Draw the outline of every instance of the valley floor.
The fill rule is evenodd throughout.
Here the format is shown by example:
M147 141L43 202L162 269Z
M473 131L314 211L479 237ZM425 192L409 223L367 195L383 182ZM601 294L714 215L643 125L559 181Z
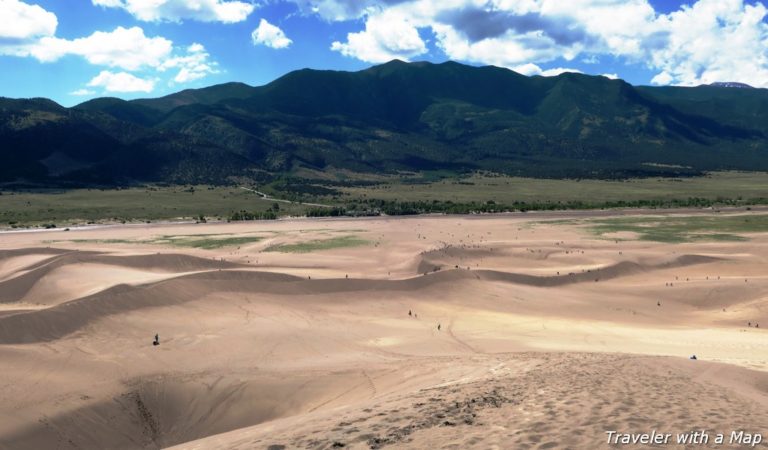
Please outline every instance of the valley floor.
M132 226L1 234L0 244L0 449L154 448L218 449L365 448L619 448L608 442L608 432L672 434L664 448L751 448L757 434L768 435L768 232L747 228L735 238L667 243L642 240L637 232L594 233L583 211L576 221L572 215L453 216ZM709 439L705 445L677 443L677 435L704 430ZM716 215L734 222L757 220L761 215L754 211ZM638 225L679 219L668 212L636 219ZM725 434L725 444L714 444L717 433ZM741 432L737 442L730 442L732 431ZM161 345L151 345L156 333Z

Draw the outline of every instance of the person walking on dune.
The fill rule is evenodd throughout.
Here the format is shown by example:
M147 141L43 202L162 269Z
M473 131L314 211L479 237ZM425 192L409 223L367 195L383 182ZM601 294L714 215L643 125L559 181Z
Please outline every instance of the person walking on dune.
M441 329L441 325L442 324L438 323L437 328L438 331L442 330Z

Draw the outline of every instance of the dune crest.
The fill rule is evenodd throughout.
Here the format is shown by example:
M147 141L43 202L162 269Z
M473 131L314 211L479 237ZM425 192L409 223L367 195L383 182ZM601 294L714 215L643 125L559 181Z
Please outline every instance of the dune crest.
M63 231L8 234L0 243L0 419L0 449L148 448L222 449L285 448L607 448L605 431L684 433L698 428L720 433L736 429L758 432L768 421L768 320L767 233L754 233L746 240L670 244L645 241L600 239L573 224L537 223L535 216L505 216L272 221L225 224L157 225L151 231L166 236L273 235L289 245L281 251L264 251L268 244L195 248L149 242L138 227L81 230L76 241ZM354 235L363 245L352 247L315 246L309 253L300 244Z

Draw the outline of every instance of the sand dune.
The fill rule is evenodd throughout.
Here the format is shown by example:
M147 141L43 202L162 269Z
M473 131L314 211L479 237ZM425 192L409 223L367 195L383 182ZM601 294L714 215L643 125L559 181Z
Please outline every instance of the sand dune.
M737 422L740 430L763 430L768 419L764 389L757 399L742 391L732 389L734 378L746 377L766 383L768 374L717 364L667 358L588 354L523 354L499 355L487 363L490 369L471 380L381 397L361 405L298 418L292 417L180 445L175 449L317 448L410 448L616 448L608 444L606 431L631 429L646 432L672 433L671 448L685 448L675 445L677 434L707 429L713 441L716 433L730 433Z
M242 265L225 261L219 261L180 254L159 254L113 255L89 251L68 251L61 249L46 249L45 255L52 251L56 256L44 259L19 269L20 274L0 282L0 303L20 302L39 281L50 276L52 272L63 267L88 264L95 265L114 266L124 268L132 268L151 273L163 272L174 273L209 270L229 269L242 267ZM40 255L35 249L24 256ZM88 277L87 273L82 278Z
M355 233L373 245L300 254L264 252L265 245L184 250L143 243L136 227L82 230L83 241L66 243L64 231L5 235L0 243L0 380L0 448L214 448L608 448L605 431L682 433L703 428L712 433L739 430L768 433L768 319L767 234L752 234L749 241L671 244L597 239L574 226L538 223L525 216L493 216L268 222L235 224L171 225L152 228L155 233L178 236L217 233L277 233L285 243L318 240ZM104 243L119 237L123 243L112 247ZM57 248L47 248L44 241L58 240ZM150 344L157 332L162 344Z
M254 271L221 270L220 264L226 268L239 267L231 263L222 263L181 255L131 255L122 257L78 252L64 257L0 284L6 302L21 301L20 295L39 298L54 307L23 312L0 318L0 343L27 343L59 339L107 315L121 314L134 309L168 306L195 300L213 292L245 292L300 296L375 291L406 291L416 293L428 287L446 283L459 283L464 280L492 281L540 287L550 287L618 278L622 276L663 268L672 268L711 262L717 258L693 255L682 255L670 261L654 265L643 265L631 262L621 262L593 271L546 277L487 270L472 271L459 269L435 272L428 275L399 280L325 279L306 280L294 276ZM81 281L72 291L62 290L61 284L67 285L72 276L58 276L50 272L68 264L82 265L86 261L91 262L84 270L97 281L95 288ZM142 262L146 264L145 271L154 275L141 277L141 272L99 270L98 261L105 265L124 267L139 267ZM214 272L206 271L175 276L157 275L154 271L176 269L180 273L192 269L210 269L217 266ZM112 281L127 281L132 279L138 286L133 286L115 282L116 286L103 291ZM50 280L53 286L38 286ZM150 278L162 278L150 283ZM102 292L91 294L94 289Z

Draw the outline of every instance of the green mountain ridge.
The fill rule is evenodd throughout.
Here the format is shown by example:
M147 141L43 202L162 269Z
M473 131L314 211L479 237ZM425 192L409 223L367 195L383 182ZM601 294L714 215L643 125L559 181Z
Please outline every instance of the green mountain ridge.
M143 181L182 183L223 183L235 177L261 178L291 172L303 167L324 170L333 168L372 173L445 169L459 171L480 169L525 176L607 178L659 175L690 175L713 170L768 170L768 90L705 86L690 88L633 86L621 80L571 73L550 77L528 77L495 66L474 67L452 62L437 64L394 61L357 72L322 71L307 69L291 72L264 86L253 87L240 83L228 83L195 90L186 90L160 98L127 101L114 98L98 98L67 109L47 99L0 99L0 151L6 164L0 169L0 182L27 182L54 185L93 184L121 184Z

